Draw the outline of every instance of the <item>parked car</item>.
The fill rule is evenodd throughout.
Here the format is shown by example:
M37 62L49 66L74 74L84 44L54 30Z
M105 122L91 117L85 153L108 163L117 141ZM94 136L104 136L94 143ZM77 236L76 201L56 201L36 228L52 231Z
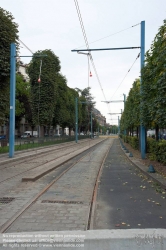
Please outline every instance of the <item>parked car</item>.
M162 139L166 140L166 134L163 134L162 137Z
M23 135L21 135L21 140L23 138L27 138L32 137L32 131L25 131ZM38 132L37 131L33 131L33 137L38 137Z
M6 139L6 135L0 135L0 141L2 139Z
M53 137L60 137L62 135L60 134L54 134Z

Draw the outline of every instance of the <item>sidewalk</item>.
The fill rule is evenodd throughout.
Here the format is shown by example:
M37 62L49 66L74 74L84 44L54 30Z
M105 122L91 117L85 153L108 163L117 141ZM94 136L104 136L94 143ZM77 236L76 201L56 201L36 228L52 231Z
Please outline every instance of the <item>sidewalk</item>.
M126 155L126 156L138 169L148 177L152 179L160 185L164 189L166 189L166 177L165 177L161 174L157 172L157 169L155 173L149 173L148 171L149 165L146 165L146 162L145 165L136 157L135 158L135 154L134 153L133 157L129 157L129 153L126 153L124 149L122 149ZM127 149L130 146L126 144L125 145ZM166 166L165 167L166 169Z
M104 165L97 196L94 229L113 229L152 228L166 228L166 219L165 215L166 199L166 192L160 186L155 184L157 181L166 187L166 179L158 174L151 174L147 172L147 166L143 166L138 160L133 157L128 157L128 154L124 153L121 147L119 140L115 139Z

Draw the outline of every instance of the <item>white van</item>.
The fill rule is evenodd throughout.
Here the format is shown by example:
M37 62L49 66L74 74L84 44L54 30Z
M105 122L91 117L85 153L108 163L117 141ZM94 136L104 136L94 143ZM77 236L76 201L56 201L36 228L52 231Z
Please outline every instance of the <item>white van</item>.
M22 134L21 138L28 138L32 137L32 131L25 131L23 135ZM33 137L38 137L38 132L37 131L33 131Z

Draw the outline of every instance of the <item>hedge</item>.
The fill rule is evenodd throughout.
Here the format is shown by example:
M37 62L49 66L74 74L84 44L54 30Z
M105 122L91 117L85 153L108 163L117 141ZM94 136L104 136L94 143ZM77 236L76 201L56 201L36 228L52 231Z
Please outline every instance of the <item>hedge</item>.
M162 140L156 141L155 139L151 138L147 138L147 157L151 160L156 160L162 163L166 164L166 140ZM120 137L125 141L123 142L129 143L133 149L139 150L139 138L130 136L126 136L122 135Z
M123 142L129 143L132 147L133 148L137 150L139 149L139 140L136 136L132 137L133 136L127 136L121 135L121 138L125 141Z

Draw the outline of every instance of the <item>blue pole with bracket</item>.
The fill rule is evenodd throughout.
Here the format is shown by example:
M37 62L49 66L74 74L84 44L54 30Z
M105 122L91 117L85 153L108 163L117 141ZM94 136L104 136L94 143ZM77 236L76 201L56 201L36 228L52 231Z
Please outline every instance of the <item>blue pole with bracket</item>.
M145 47L145 21L141 21L141 58L140 56L141 60L141 71L142 71L143 66L144 68L144 63ZM142 159L145 159L145 151L146 137L145 128L142 124L142 119L141 117L140 126L140 135L141 151L141 155ZM141 72L140 85L140 94L142 94L142 72ZM141 110L142 108L143 102L142 104L141 102Z
M15 101L16 77L16 45L13 43L11 43L10 49L11 47L10 58L10 112L9 127L10 125L9 134L9 156L11 159L14 155L15 139Z
M120 126L119 115L118 118L118 134L120 134Z
M126 98L126 94L123 94L124 98L124 109L125 111L125 106ZM124 131L124 135L126 135L126 128Z
M75 101L75 119L76 117L75 124L75 140L77 144L78 140L78 99L76 96Z
M92 138L92 110L91 112L91 140Z

